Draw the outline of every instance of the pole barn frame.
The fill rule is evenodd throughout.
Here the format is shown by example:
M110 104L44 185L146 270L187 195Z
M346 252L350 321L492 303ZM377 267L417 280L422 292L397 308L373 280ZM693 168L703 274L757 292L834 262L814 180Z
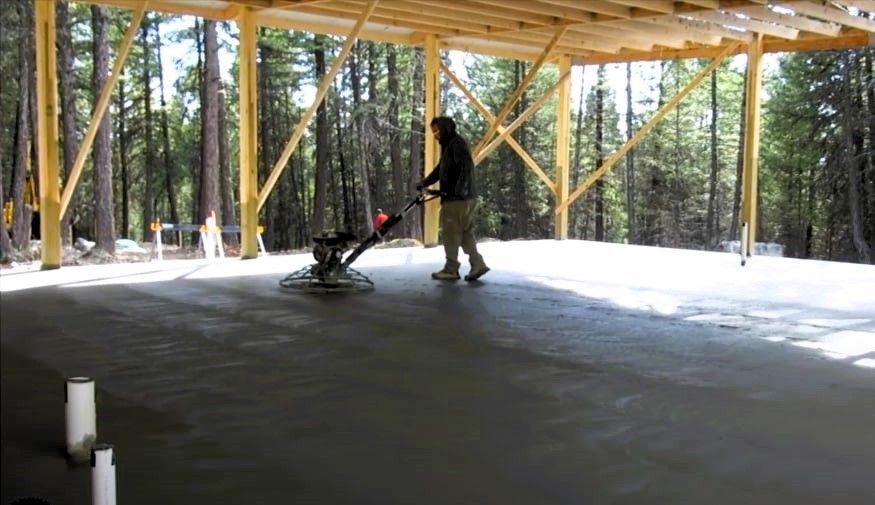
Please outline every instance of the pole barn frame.
M744 257L752 256L755 242L762 61L763 53L859 48L874 45L875 21L859 15L859 11L875 12L874 0L803 0L770 2L766 0L591 0L578 2L473 0L453 2L432 0L78 0L135 11L119 51L111 75L99 99L88 132L96 128L128 52L130 34L137 30L145 10L237 22L240 29L240 184L241 250L244 259L257 257L258 211L263 207L313 114L305 114L262 188L258 189L257 156L256 28L261 26L345 36L344 50L357 39L425 47L425 140L423 175L436 165L440 148L430 134L429 121L440 113L440 73L444 73L466 96L491 125L473 152L477 163L503 142L507 142L555 196L555 238L561 240L568 237L568 207L647 134L641 130L576 189L569 188L571 66L689 58L713 58L712 63L667 104L673 107L725 57L746 53L749 59L743 172L742 225L747 232L741 248ZM89 144L83 141L74 171L61 192L58 159L58 114L54 0L34 0L36 38L39 171L43 270L61 267L60 219L75 190ZM490 113L440 61L443 49L533 61L532 68L498 113ZM554 93L558 93L555 182L509 134ZM504 126L504 120L543 64L557 64L560 76L556 84L515 121ZM439 204L431 202L425 206L424 243L429 246L438 244ZM321 84L309 111L317 109L346 55L343 50ZM662 108L647 124L650 130L670 109Z

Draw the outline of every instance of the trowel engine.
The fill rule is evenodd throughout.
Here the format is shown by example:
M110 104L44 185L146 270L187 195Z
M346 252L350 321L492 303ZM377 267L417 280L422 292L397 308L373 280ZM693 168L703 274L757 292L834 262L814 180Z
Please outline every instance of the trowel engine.
M314 244L313 251L315 263L290 274L279 282L282 288L314 293L337 293L373 290L374 284L369 278L350 266L360 255L377 243L414 208L439 195L436 191L427 190L418 194L398 212L391 216L386 222L360 243L344 258L344 255L356 241L355 235L348 232L324 231L319 235L313 237Z

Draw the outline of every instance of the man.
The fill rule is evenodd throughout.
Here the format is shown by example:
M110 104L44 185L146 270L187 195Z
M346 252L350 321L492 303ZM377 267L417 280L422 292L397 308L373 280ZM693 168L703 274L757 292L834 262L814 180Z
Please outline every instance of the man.
M468 256L471 268L464 280L475 281L490 270L477 250L476 241L473 231L475 211L477 206L474 178L474 163L466 140L456 133L456 123L450 117L434 117L430 124L431 130L441 145L441 153L439 163L425 178L418 187L420 189L439 182L441 199L441 231L446 258L444 269L432 274L432 279L453 281L460 278L459 271L458 250L460 246Z
M379 230L385 222L389 220L389 216L380 208L377 208L377 214L374 219L373 226L375 231Z

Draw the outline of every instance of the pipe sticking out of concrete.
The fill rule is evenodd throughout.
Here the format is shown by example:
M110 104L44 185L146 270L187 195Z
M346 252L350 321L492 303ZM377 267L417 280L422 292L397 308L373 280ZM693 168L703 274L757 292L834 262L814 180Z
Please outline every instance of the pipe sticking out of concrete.
M116 505L116 469L114 451L113 445L108 444L95 444L91 450L92 482L92 505Z
M92 447L96 440L96 420L95 387L94 380L86 377L73 377L66 380L65 388L66 440L67 453L76 461L83 462L87 461Z

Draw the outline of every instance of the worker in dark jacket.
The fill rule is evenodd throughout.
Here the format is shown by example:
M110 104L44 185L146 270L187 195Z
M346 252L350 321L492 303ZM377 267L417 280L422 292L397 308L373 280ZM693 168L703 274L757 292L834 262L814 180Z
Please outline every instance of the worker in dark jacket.
M455 121L448 117L434 117L430 124L431 130L441 145L441 153L439 163L422 181L418 188L427 187L439 181L441 200L441 231L446 258L444 269L432 274L433 278L439 280L459 280L459 271L458 250L460 246L468 256L471 268L464 280L474 281L489 271L482 257L477 250L476 240L473 231L477 202L474 179L474 165L471 153L466 140L457 133Z

